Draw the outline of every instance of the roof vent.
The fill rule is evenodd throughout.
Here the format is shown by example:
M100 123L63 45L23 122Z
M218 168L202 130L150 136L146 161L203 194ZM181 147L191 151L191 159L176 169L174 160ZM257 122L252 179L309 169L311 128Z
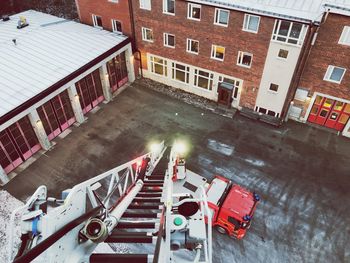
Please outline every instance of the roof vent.
M6 22L4 21L9 21L10 19L9 15L3 15L2 18L3 21Z
M19 18L17 28L20 29L21 29L29 25L27 22L26 18L22 16L20 16L20 20Z

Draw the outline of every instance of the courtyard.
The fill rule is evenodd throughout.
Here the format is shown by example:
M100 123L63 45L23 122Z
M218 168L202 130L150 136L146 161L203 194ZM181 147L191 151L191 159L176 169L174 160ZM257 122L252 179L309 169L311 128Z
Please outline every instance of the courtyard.
M102 105L99 111L88 114L88 120L79 127L73 127L71 133L64 139L56 138L56 145L13 179L3 188L16 197L23 201L31 195L39 185L47 185L50 196L59 196L61 191L136 157L147 151L146 146L151 141L164 140L170 144L176 138L181 138L187 141L190 146L187 161L187 168L210 179L216 174L222 175L247 188L260 194L262 200L256 211L252 226L244 240L238 241L213 231L213 262L348 262L350 258L350 246L348 242L350 234L350 179L350 140L317 128L291 121L278 128L248 119L236 114L233 119L221 116L149 89L145 88L142 81L137 81L108 104Z

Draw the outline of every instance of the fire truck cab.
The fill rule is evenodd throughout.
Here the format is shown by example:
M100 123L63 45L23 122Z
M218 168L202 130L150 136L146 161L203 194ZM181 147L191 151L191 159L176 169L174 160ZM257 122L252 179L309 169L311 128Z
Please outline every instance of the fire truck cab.
M209 208L212 213L212 225L222 234L226 233L231 237L242 239L245 235L247 230L250 226L257 204L261 200L258 194L249 192L249 191L238 185L233 184L229 179L219 176L215 176L215 177L207 189L207 197Z

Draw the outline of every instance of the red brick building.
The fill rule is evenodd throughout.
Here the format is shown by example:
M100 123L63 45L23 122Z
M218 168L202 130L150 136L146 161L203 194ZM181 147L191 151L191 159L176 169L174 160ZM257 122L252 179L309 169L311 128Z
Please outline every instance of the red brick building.
M324 5L322 0L307 1L297 0L289 0L281 2L273 2L266 0L250 0L246 1L224 0L213 1L209 0L117 0L101 1L97 4L91 0L76 0L82 22L112 30L113 19L121 22L123 32L133 37L135 48L141 52L134 57L142 61L141 67L144 76L163 83L239 109L245 109L283 119L287 114L299 121L309 121L335 129L345 131L345 126L348 122L347 117L339 115L347 112L346 103L348 99L348 82L346 74L340 83L324 80L324 78L335 78L347 67L345 55L349 48L347 44L338 44L341 35L347 42L348 34L348 14L350 6L338 6ZM344 103L337 116L342 125L321 121L318 116L313 119L312 114L317 110L311 106L315 103L324 104L327 96L332 100L331 110L340 108L340 102ZM329 111L325 119L334 118L336 114ZM316 115L327 114L318 107Z
M350 124L349 120L350 114L350 77L349 73L350 65L350 17L337 13L337 9L330 9L329 14L325 15L324 19L316 35L306 64L294 100L294 107L295 117L304 122L309 122L324 126L339 131L348 136L350 135Z

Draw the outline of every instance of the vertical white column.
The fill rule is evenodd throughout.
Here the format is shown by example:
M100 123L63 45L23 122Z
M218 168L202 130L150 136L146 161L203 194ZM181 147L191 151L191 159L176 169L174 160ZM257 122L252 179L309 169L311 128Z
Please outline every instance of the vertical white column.
M111 87L110 86L109 77L108 73L107 66L108 65L104 64L99 68L100 77L102 85L102 88L105 99L107 102L111 101L112 97Z
M350 119L349 119L345 127L344 128L343 133L342 131L342 135L350 138Z
M49 150L51 147L52 146L48 138L44 128L41 120L38 114L37 110L34 110L28 114L29 119L37 137L41 146L44 150Z
M2 184L5 184L9 182L9 178L4 170L0 164L0 180Z
M71 103L74 114L77 122L79 123L83 123L85 120L85 119L79 100L79 96L77 92L75 84L72 85L72 86L67 89L68 93Z
M134 63L134 59L132 51L131 45L129 42L127 50L125 52L126 61L126 65L128 73L128 78L129 82L134 82L135 80Z

